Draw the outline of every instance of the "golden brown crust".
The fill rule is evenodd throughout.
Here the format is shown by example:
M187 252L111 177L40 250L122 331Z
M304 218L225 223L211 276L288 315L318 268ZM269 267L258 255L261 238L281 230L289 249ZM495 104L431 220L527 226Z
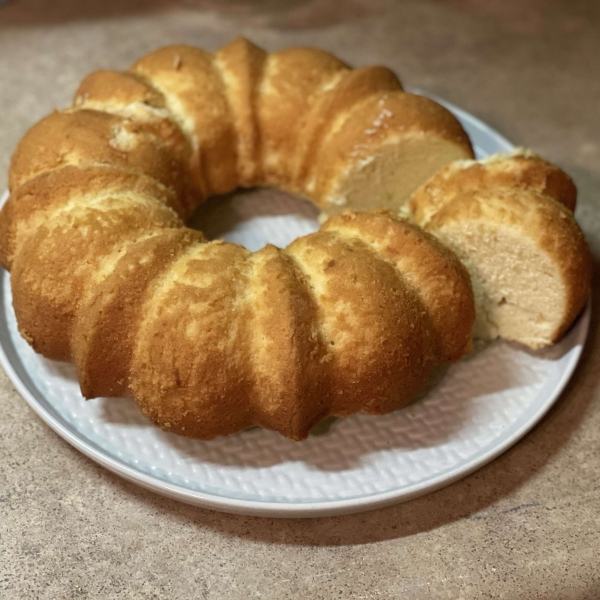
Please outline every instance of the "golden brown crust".
M244 327L250 308L241 301L248 283L248 251L233 244L211 242L196 246L177 261L164 281L155 282L154 292L146 296L142 311L141 334L135 339L131 372L131 386L140 409L154 422L165 429L192 437L209 438L232 433L252 425L251 409L247 401L252 386L250 365L247 359L249 331Z
M127 73L105 70L90 73L81 83L74 97L74 106L83 107L91 102L114 104L118 106L126 106L136 103L140 103L154 108L165 109L165 100L163 94L153 88L141 78L132 73Z
M343 71L339 81L335 86L319 95L308 113L305 115L298 141L297 162L294 179L294 187L300 190L305 189L313 171L318 164L315 159L319 154L322 145L331 130L339 128L345 120L351 118L352 109L362 101L370 97L391 91L402 91L402 86L395 74L385 67L377 66Z
M287 189L293 188L294 166L290 159L295 156L301 128L305 117L320 94L326 86L334 83L348 67L336 58L325 52L310 48L290 48L273 54L268 55L264 68L258 100L259 125L262 137L261 141L262 165L265 179L269 184Z
M411 200L411 209L417 222L424 223L433 214L456 195L469 193L480 189L501 188L531 190L552 198L573 212L576 206L577 190L571 178L558 167L531 153L517 153L512 155L494 155L482 161L468 161L454 163L439 171L435 176L416 191Z
M372 213L356 213L350 212L332 218L322 226L324 231L335 231L340 235L356 237L366 243L380 256L392 264L405 284L419 297L424 306L426 315L437 337L436 344L439 353L437 359L441 362L455 362L469 352L472 344L471 335L475 316L472 290L468 272L455 255L432 236L417 227L386 212Z
M136 122L143 127L145 132L159 139L169 150L175 160L186 168L180 169L178 175L186 179L182 180L185 193L180 199L185 211L182 216L188 217L203 198L204 184L195 166L199 161L198 152L193 149L190 141L171 117L165 105L165 97L140 76L133 73L123 73L111 71L98 71L88 76L81 84L75 95L73 106L79 110L86 109L109 113Z
M296 240L286 250L300 265L318 301L317 316L324 342L331 355L329 367L333 394L330 410L332 414L347 415L355 412L382 413L398 408L410 400L423 385L435 360L432 332L424 318L424 308L417 295L405 286L392 266L382 261L357 238L342 238L333 232L323 231Z
M20 329L35 350L50 358L67 361L71 358L70 337L73 319L87 291L93 289L95 283L93 276L99 274L102 259L128 245L156 229L178 227L180 222L173 211L155 201L129 203L128 208L117 198L105 198L101 206L84 206L74 210L57 213L23 243L13 262L11 276L14 306Z
M67 166L60 169L44 172L16 189L10 196L0 215L0 235L3 242L0 246L0 262L5 268L10 269L14 257L25 239L31 236L51 217L53 212L67 204L70 200L75 199L79 202L92 201L97 194L111 194L128 193L152 197L172 208L180 215L186 213L176 194L149 176L109 166L89 166L85 168Z
M160 234L133 245L120 260L108 277L95 287L92 301L86 304L76 315L71 337L73 359L77 368L82 394L87 398L125 396L131 396L129 380L132 349L142 315L140 300L153 280L162 275L180 255L193 243L201 241L201 233L182 228L164 230ZM140 263L144 265L144 269L139 268Z
M230 108L228 104L223 80L220 72L216 69L213 55L203 50L187 46L170 46L156 51L139 60L132 68L133 72L146 78L168 98L167 105L177 121L184 131L193 136L193 144L198 150L200 164L193 167L201 170L207 196L226 193L238 187L237 170L237 134Z
M262 135L258 120L258 101L264 66L267 56L266 52L242 38L238 38L217 52L216 62L223 76L228 102L235 123L238 144L237 157L238 186L249 187L262 183L264 179L261 160L261 143Z
M407 145L414 152L418 152L420 143L430 144L432 140L446 142L454 153L449 160L473 157L468 137L454 116L438 104L424 97L397 91L371 96L353 108L351 115L338 130L332 132L323 140L320 151L314 158L312 195L321 206L325 206L330 196L335 193L340 181L352 166L371 160L384 146ZM433 173L438 167L435 155L423 154L423 161L433 161Z
M435 364L457 360L469 350L474 313L469 277L454 255L427 234L389 214L348 212L327 222L320 232L295 241L285 251L269 246L253 254L236 245L202 241L200 234L184 229L177 215L185 218L208 195L227 192L240 185L277 185L309 197L328 211L351 201L367 207L374 180L385 179L390 197L376 200L397 209L410 191L451 159L472 157L471 145L455 117L435 102L403 92L394 74L381 66L353 71L329 53L299 47L269 55L241 38L214 54L185 46L166 47L139 60L129 73L102 71L90 75L80 86L72 109L48 116L24 137L13 157L10 176L12 194L0 217L0 261L11 269L16 312L23 335L46 356L64 359L74 356L85 396L132 394L143 412L163 429L206 439L258 424L295 439L305 438L311 426L326 414L383 413L404 405L421 388ZM486 164L470 163L452 167L427 187L428 227L442 238L458 223L490 223L522 233L553 264L560 264L561 284L565 289L564 317L552 337L559 337L585 301L592 260L569 210L575 205L575 187L565 173L536 157L522 155ZM489 187L512 192L487 194Z
M444 108L402 92L397 78L383 66L352 71L335 57L315 49L295 48L269 55L241 38L214 54L185 46L166 47L139 60L127 74L103 70L87 77L76 94L74 108L48 116L25 135L13 157L10 178L12 194L0 217L0 260L11 269L15 307L21 331L36 350L54 359L74 358L85 397L131 395L149 418L168 431L207 439L257 424L303 440L314 423L327 414L384 413L406 404L423 385L435 364L458 359L469 348L472 296L464 270L435 240L388 214L347 214L282 251L269 245L255 254L232 244L202 241L200 234L183 228L181 221L208 195L227 192L239 185L278 185L319 200L314 188L323 155L336 166L328 176L343 180L345 167L406 139L445 140L460 158L471 154L466 135ZM376 134L357 130L357 118L366 123L381 108L398 110ZM445 163L453 157L452 150L438 156Z
M40 174L69 165L85 167L99 165L118 166L148 175L176 192L179 198L185 195L185 173L181 164L159 138L148 131L144 126L114 115L92 110L83 110L72 112L55 112L33 126L21 140L11 160L9 186L12 191Z
M251 333L248 359L251 364L254 382L249 399L253 412L253 421L263 427L288 432L288 436L294 439L306 438L311 427L328 413L331 402L331 384L327 362L330 355L319 331L317 318L318 306L308 289L303 274L290 256L274 246L268 245L251 256L252 272L246 300L250 307L250 319L246 326Z

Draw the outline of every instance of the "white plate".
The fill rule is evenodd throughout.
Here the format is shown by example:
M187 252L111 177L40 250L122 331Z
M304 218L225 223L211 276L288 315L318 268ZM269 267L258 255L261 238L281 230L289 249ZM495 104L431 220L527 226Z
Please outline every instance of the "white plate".
M282 517L309 517L356 512L404 501L445 486L478 469L509 448L539 421L562 391L579 360L589 325L590 305L561 343L550 349L536 353L506 342L495 342L449 369L442 380L423 398L403 410L381 417L358 415L328 423L302 443L291 442L273 432L255 429L209 442L190 440L160 431L143 418L129 399L101 399L85 402L80 394L73 365L51 361L35 354L17 332L7 272L0 279L0 361L19 392L44 421L73 446L117 474L161 494L204 507L236 513ZM314 209L284 196L269 196L269 202L254 202L251 191L232 207L228 201L212 203L203 217L210 216L211 230L255 250L268 240L281 245L317 228ZM473 142L478 158L499 151L510 151L513 147L505 138L468 113L446 104L458 116Z

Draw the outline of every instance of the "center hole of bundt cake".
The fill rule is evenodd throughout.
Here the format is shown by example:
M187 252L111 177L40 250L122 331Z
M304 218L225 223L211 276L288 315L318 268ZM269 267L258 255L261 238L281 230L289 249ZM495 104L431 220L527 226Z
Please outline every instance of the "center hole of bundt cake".
M315 231L319 228L318 218L319 210L311 203L278 190L262 188L247 190L239 190L234 193L209 199L195 211L188 224L192 228L201 230L209 240L221 239L244 246L251 251L256 251L269 243L279 247L285 247L295 239Z

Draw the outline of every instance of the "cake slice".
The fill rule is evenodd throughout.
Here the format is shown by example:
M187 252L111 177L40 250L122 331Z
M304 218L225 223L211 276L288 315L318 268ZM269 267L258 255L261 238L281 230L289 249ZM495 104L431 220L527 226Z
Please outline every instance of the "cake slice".
M499 337L520 342L533 348L543 347L559 340L582 309L589 294L592 268L592 259L583 235L570 210L575 205L576 191L570 178L557 168L531 153L520 151L513 155L498 155L482 161L461 161L442 170L412 196L409 205L410 218L453 250L469 270L475 296L476 310L475 337L489 340Z

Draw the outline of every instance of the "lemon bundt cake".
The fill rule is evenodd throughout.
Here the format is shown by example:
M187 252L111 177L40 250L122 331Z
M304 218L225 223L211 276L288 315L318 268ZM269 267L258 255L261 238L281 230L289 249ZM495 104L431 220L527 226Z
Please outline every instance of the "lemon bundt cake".
M510 155L495 155L480 161L458 161L444 168L413 194L408 206L408 216L417 224L433 234L457 254L469 271L476 300L476 321L474 336L484 339L503 338L520 342L535 349L556 342L574 321L589 297L592 269L592 258L582 233L573 216L576 202L576 188L568 175L531 152L520 150Z
M405 93L391 71L380 67L352 70L329 54L313 49L291 49L269 55L241 38L214 54L186 46L167 47L143 58L127 73L100 71L83 80L72 108L48 116L25 134L12 159L9 181L11 195L0 216L0 261L10 272L19 330L35 350L50 358L75 361L84 396L130 396L159 427L188 436L208 439L257 424L299 440L323 416L389 412L408 402L422 387L434 365L457 360L469 350L475 314L469 275L458 259L433 236L387 212L355 212L374 207L398 209L418 186L451 161L473 157L469 141L456 119L441 106L425 98ZM269 245L255 253L230 243L205 241L201 233L185 228L184 221L205 198L244 186L275 186L310 199L332 217L318 232L297 240L283 250Z

